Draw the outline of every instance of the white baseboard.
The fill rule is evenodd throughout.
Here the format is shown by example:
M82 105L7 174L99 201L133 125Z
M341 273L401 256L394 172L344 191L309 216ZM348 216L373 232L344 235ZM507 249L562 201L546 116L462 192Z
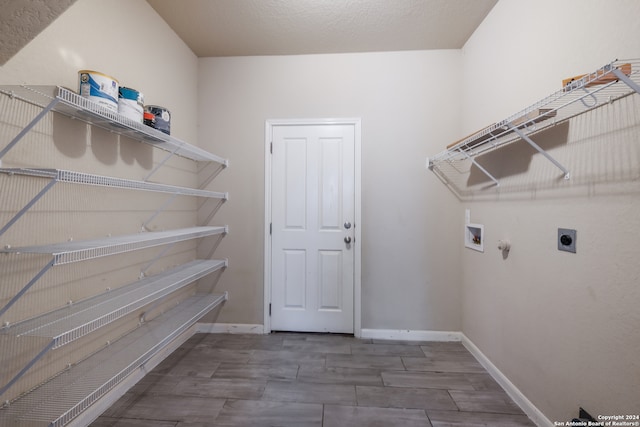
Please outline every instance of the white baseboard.
M461 333L462 343L482 365L496 382L500 385L511 398L538 427L550 427L554 425L532 402L528 400L524 394L490 361L470 339Z
M362 329L361 334L361 338L373 339L392 340L417 341L461 341L462 334L460 332L446 331L425 331L403 330L371 329Z
M216 333L239 334L264 334L264 326L259 324L240 324L218 323L196 323L196 333Z

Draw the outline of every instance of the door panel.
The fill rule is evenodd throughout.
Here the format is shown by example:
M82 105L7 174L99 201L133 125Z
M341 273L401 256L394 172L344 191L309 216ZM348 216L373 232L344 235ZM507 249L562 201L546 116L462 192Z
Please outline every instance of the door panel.
M326 230L330 229L337 230L340 228L342 205L340 198L342 192L341 155L341 140L337 139L321 139L320 144L321 158L319 187L320 205L320 228Z
M284 196L286 209L285 220L285 227L288 229L304 229L306 224L306 207L307 203L306 186L306 139L289 139L284 141L285 166L286 170L285 183L286 187Z
M344 224L354 222L355 201L354 192L354 162L355 136L354 125L321 125L273 126L272 188L271 287L271 302L272 306L271 329L295 331L353 332L354 270L353 238L355 233L352 227L346 228ZM351 239L351 243L346 243L345 238Z
M306 251L302 250L283 250L284 258L285 279L284 288L284 307L287 309L304 309L306 298Z
M340 288L342 273L342 251L319 251L319 262L320 266L319 271L319 310L338 310L342 309L342 301Z

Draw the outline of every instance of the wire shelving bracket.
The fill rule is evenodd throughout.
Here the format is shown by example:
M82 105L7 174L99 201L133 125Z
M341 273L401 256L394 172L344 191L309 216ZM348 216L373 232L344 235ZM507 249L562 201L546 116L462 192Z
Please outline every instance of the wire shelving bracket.
M34 126L50 111L54 111L104 129L110 132L138 140L154 146L169 152L171 156L176 155L196 161L217 162L227 168L228 160L213 154L117 113L113 112L94 102L66 88L58 86L0 86L0 93L8 96L12 99L18 99L33 105L43 108L29 124L18 133L9 144L0 151L0 161L5 154L19 142L26 133Z
M475 165L498 186L500 182L474 159L483 154L495 150L519 140L525 141L562 171L565 179L570 179L570 171L532 140L532 135L584 113L635 93L640 94L640 59L616 60L591 73L569 82L560 90L500 122L487 127L461 140L449 145L447 149L428 159L428 169L433 170L442 162L450 163L459 160L469 160Z
M164 299L168 295L199 279L228 265L227 260L197 260L119 288L115 290L108 289L105 293L74 303L69 307L65 307L44 315L0 328L0 334L12 336L17 338L30 336L45 337L51 339L41 351L18 372L7 384L0 388L0 397L49 351L63 346L115 321L137 309Z
M20 247L7 247L0 249L0 253L37 254L52 254L52 260L48 263L0 310L0 317L16 302L51 268L55 266L89 260L163 245L183 241L205 237L217 234L227 233L228 228L224 226L208 226L206 227L193 227L161 232L148 232L124 236L108 237L101 239L82 241L75 241L38 246Z
M155 319L140 325L137 329L111 344L91 357L80 362L72 368L44 383L16 401L0 409L0 424L48 425L57 427L66 425L99 399L104 396L126 378L137 370L143 368L147 363L173 340L186 331L211 310L228 299L228 292L220 295L210 294L197 294L181 302L177 306Z
M0 387L0 396L6 392L50 351L70 343L137 310L144 310L136 330L125 335L110 345L20 396L0 409L0 424L25 422L30 425L42 423L52 426L66 425L132 373L146 364L173 340L185 332L205 314L228 299L228 295L197 294L179 303L177 307L148 322L145 318L148 312L179 290L207 275L226 267L229 263L225 260L195 260L149 277L142 275L138 281L103 293L38 316L12 324L7 320L0 329L0 335L10 340L26 337L36 337L48 339L38 352L16 372L12 372L7 383ZM179 196L221 199L220 204L228 199L228 193L210 191L149 182L150 178L175 155L198 162L213 162L228 168L228 160L111 111L68 89L58 86L0 86L0 94L42 109L0 151L0 174L27 176L48 179L48 183L0 228L0 237L59 182L171 194L170 198L145 221L143 228ZM149 144L167 152L146 177L139 181L58 169L18 168L2 168L2 160L46 115L52 111L106 130L111 133ZM0 248L0 254L44 254L52 257L0 310L1 317L53 267L133 251L161 246L170 247L179 242L228 233L228 226L203 226L156 232L143 231L133 235L32 246ZM156 261L156 256L145 269Z
M0 173L11 175L20 175L46 178L50 179L49 183L39 192L0 229L0 237L58 182L106 187L123 189L165 193L173 195L169 200L173 201L178 196L191 196L227 200L228 193L210 191L142 181L138 181L104 176L72 171L56 169L0 168ZM145 224L146 225L166 208L171 202L167 202L157 210Z

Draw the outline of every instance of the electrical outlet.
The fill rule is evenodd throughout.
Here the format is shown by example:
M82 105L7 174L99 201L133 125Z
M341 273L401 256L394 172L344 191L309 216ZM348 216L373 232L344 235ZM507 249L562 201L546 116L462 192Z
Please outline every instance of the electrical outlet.
M576 249L577 231L573 229L558 228L557 238L558 242L558 250L567 252L576 253Z

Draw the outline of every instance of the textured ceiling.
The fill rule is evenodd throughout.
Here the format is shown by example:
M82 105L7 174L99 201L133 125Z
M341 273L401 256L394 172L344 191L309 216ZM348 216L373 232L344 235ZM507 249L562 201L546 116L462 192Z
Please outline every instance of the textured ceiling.
M272 55L446 49L461 48L498 0L179 0L146 0L193 51L198 57L260 55Z
M52 22L70 6L75 0L57 0L53 1L41 0L0 0L0 35L1 39L0 48L0 65L4 65L8 60Z

